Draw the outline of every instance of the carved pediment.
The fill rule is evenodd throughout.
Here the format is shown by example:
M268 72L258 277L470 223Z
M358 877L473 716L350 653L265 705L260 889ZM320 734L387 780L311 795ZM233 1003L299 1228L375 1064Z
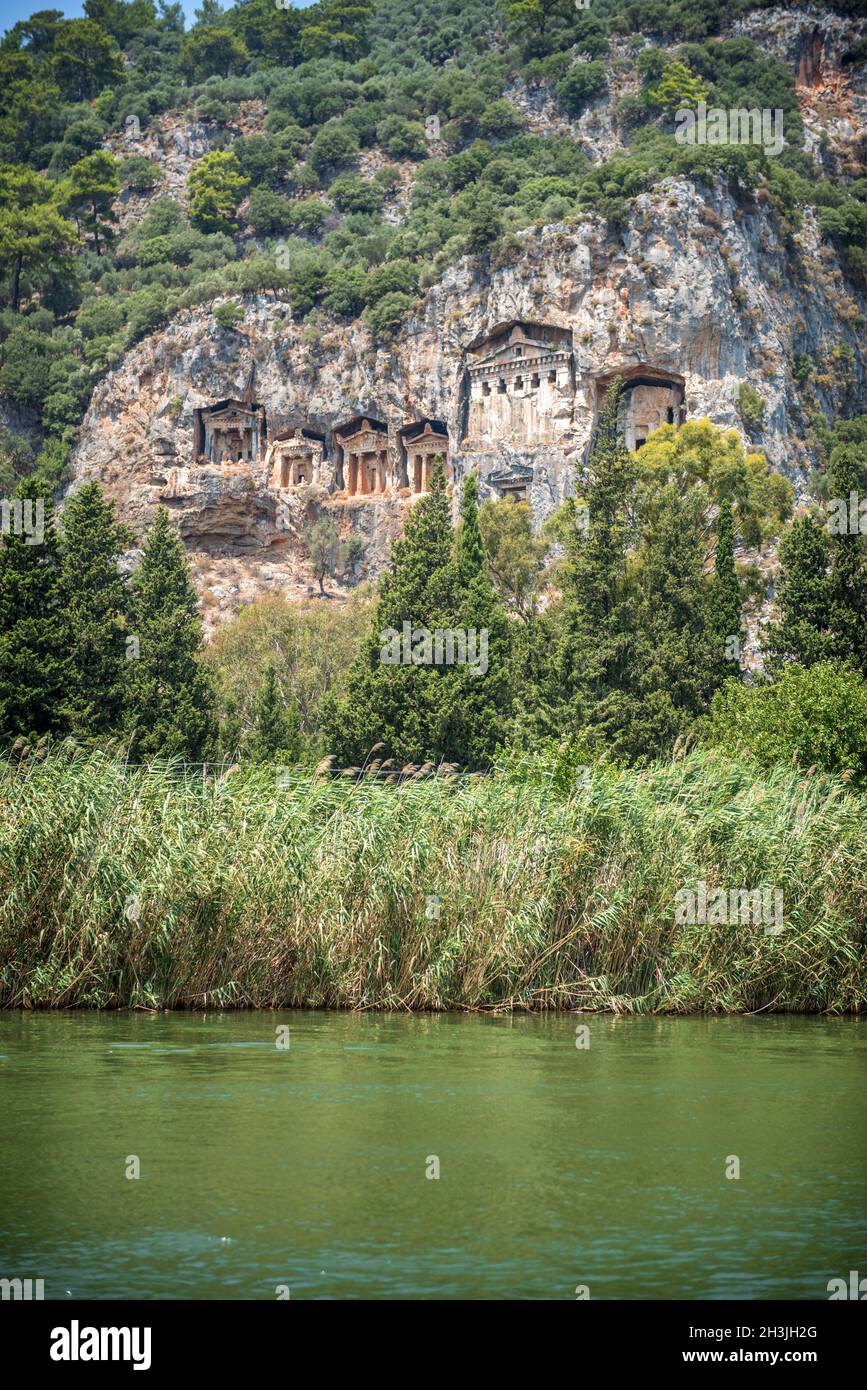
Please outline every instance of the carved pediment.
M533 481L534 471L531 467L520 465L514 465L510 468L498 470L489 475L487 481L490 485L502 490L508 490L518 488L526 488Z
M387 434L380 432L368 430L341 439L341 445L345 451L354 453L373 452L379 452L387 449Z
M408 451L437 452L447 452L449 447L449 438L447 434L433 429L430 424L426 423L424 429L414 436L405 436L405 444Z

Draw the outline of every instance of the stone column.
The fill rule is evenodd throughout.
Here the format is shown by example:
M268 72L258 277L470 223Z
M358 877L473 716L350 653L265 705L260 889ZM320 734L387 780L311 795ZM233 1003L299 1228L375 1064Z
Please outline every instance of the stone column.
M358 484L358 460L357 455L350 453L348 457L348 468L349 466L347 485L347 489L350 496L355 496Z

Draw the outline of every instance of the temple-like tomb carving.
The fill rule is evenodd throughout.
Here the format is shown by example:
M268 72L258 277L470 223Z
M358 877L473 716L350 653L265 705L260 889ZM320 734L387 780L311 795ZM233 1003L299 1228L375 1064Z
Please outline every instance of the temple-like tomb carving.
M349 496L368 496L381 495L396 484L390 464L387 427L380 422L362 418L357 418L336 429L335 437L338 453L338 466L337 485L339 490L344 489Z
M609 387L618 377L624 382L618 412L619 423L627 449L634 450L640 448L654 430L665 424L682 425L686 418L684 377L662 368L640 364L633 366L616 368L597 378L597 402L600 406Z
M574 397L574 371L570 331L544 325L512 323L495 332L479 347L472 350L467 361L468 402L465 412L465 435L468 440L491 441L507 440L516 447L557 442L571 422Z
M526 502L528 498L528 492L533 482L534 472L530 466L516 464L510 467L494 471L488 475L487 482L498 493L501 498L507 497L514 501Z
M446 427L439 422L424 420L403 427L399 432L404 451L403 474L400 485L408 487L414 495L429 491L431 477L435 461L438 456L442 457L447 479L452 480L452 470L449 461L449 439Z
M255 463L263 452L266 440L266 424L264 407L255 402L227 398L211 406L197 409L194 415L194 455L197 462L228 463Z
M304 429L294 429L277 434L267 450L266 459L269 482L273 488L283 490L296 488L300 486L323 483L322 468L324 453L324 437Z

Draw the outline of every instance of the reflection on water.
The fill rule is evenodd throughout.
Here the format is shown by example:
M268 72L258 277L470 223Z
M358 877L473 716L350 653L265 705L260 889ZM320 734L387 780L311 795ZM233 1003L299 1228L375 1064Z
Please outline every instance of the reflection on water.
M574 1298L576 1285L588 1285L593 1298L827 1298L826 1282L864 1264L867 1247L867 1173L864 1094L865 1026L861 1021L806 1018L664 1019L577 1017L382 1016L292 1012L197 1015L0 1014L0 1074L4 1115L0 1140L0 1276L44 1278L48 1298L234 1297L274 1299L281 1285L295 1298L476 1297ZM590 1026L590 1047L575 1047L579 1024ZM740 1179L724 1176L732 1155L740 1160ZM135 1155L141 1168L138 1180L125 1177Z

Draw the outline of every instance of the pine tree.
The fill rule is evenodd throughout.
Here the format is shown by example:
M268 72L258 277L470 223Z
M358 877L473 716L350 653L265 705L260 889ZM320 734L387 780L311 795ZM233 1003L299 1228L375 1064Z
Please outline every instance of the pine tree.
M264 762L280 759L289 762L296 761L300 753L300 719L297 704L293 701L285 703L280 691L273 662L266 665L263 684L256 703L254 725L245 750L247 756L251 761Z
M64 703L70 730L75 736L97 736L118 728L122 719L127 656L126 640L128 597L117 567L118 555L134 541L131 531L117 520L114 503L105 498L97 482L89 482L73 495L64 510L60 582L62 616L69 667Z
M118 220L114 207L114 201L120 191L119 165L117 160L109 151L99 149L84 157L69 169L60 187L59 194L63 210L71 215L80 231L91 238L95 254L101 257L103 250L114 241L114 226Z
M160 508L150 531L140 563L132 578L132 636L138 639L139 657L128 663L125 720L134 757L176 756L195 761L209 757L214 737L213 696L207 672L196 658L202 644L202 627L184 548L165 508Z
M62 701L66 686L68 666L60 607L59 555L50 488L32 479L20 483L12 503L4 504L2 541L0 545L0 737L5 743L19 735L58 733L63 729Z

